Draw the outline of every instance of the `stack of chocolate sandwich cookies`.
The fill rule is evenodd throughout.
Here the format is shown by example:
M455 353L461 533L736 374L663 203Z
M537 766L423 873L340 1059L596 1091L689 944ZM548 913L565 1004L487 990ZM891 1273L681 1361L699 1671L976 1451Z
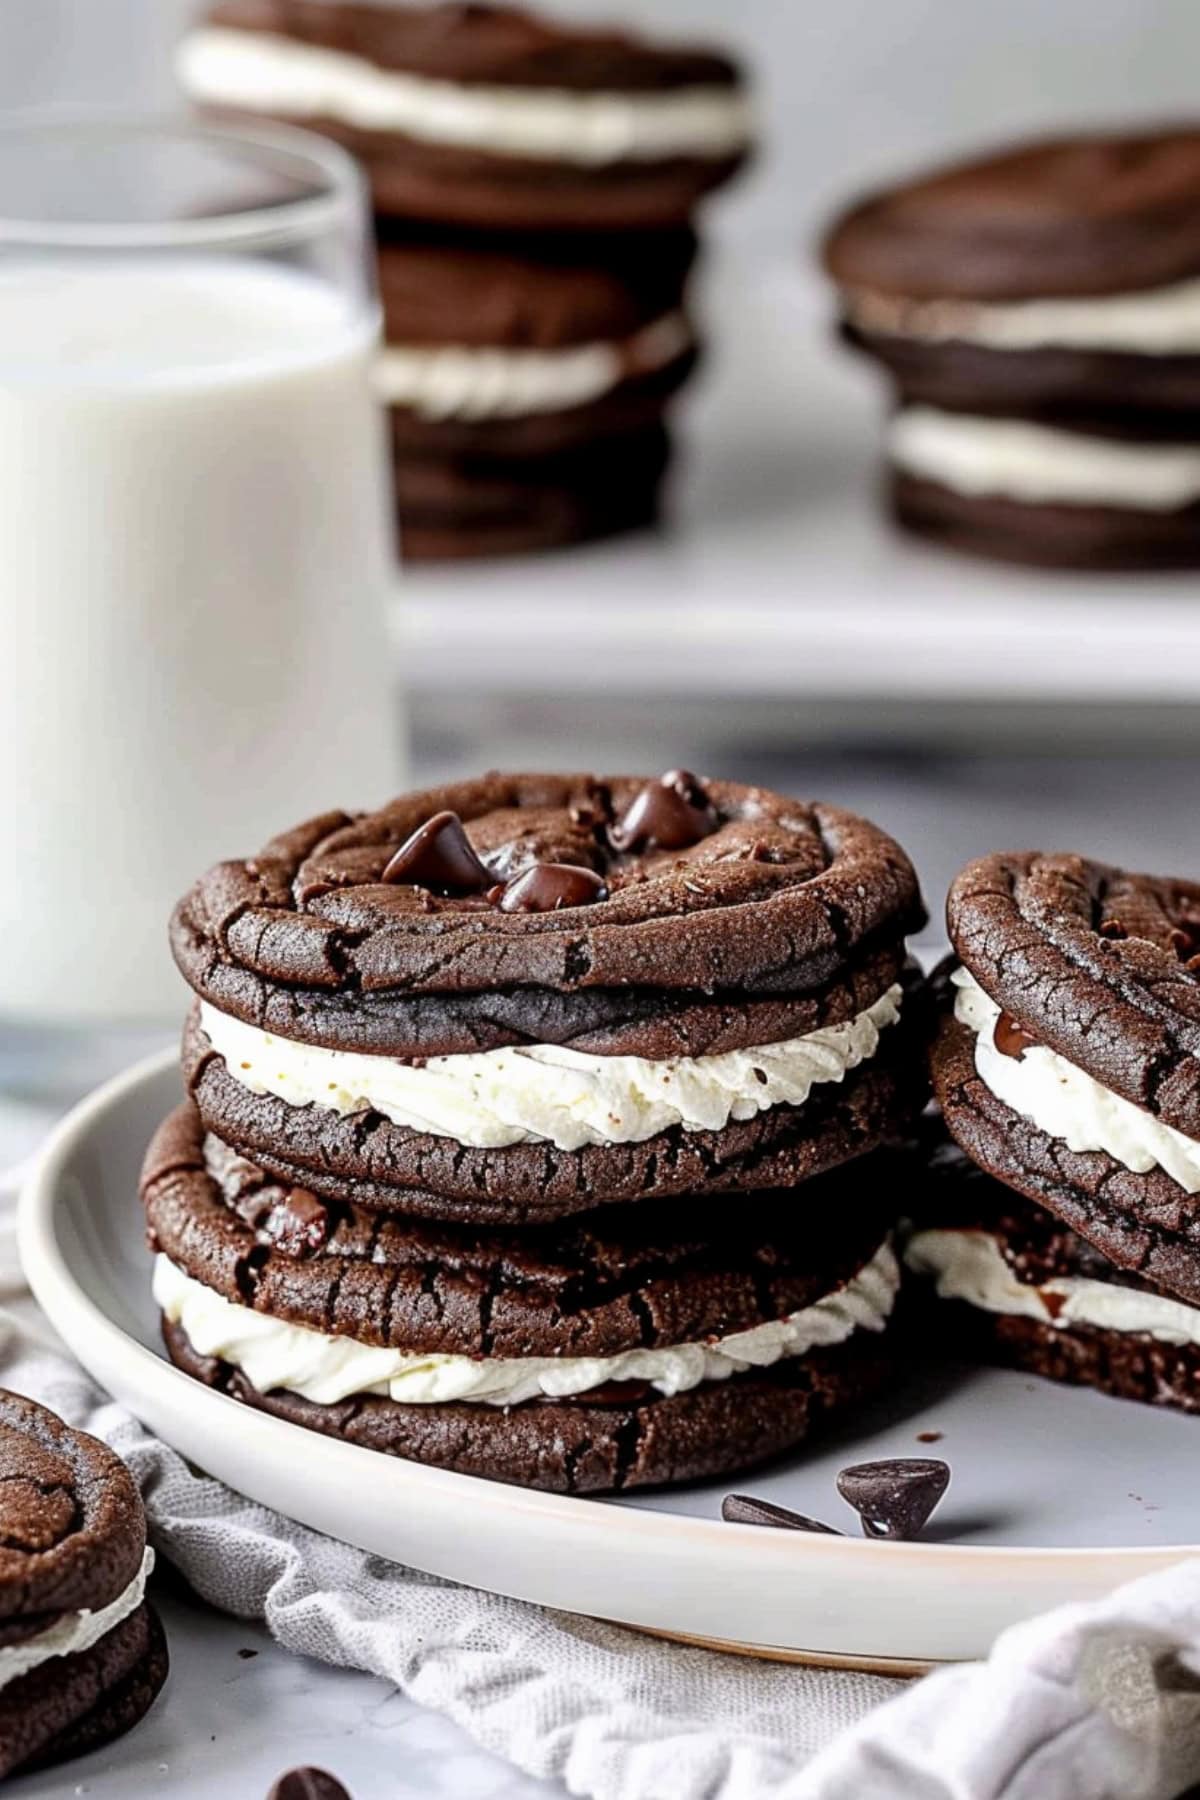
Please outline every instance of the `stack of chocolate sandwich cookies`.
M969 1159L991 1178L962 1184L960 1200L945 1197L908 1246L912 1265L936 1277L941 1295L973 1309L975 1328L1005 1360L1117 1394L1192 1409L1200 1406L1200 991L1200 884L1124 872L1080 857L1027 853L990 856L966 867L951 889L947 916L957 964L948 980L933 1057L933 1081L947 1128Z
M255 860L217 866L180 904L172 930L177 961L198 995L183 1040L189 1103L164 1126L148 1155L143 1189L169 1350L181 1366L255 1405L379 1448L479 1474L576 1491L685 1479L746 1465L797 1443L823 1414L867 1391L887 1371L886 1327L899 1283L883 1182L852 1162L905 1129L922 1103L919 994L905 960L904 934L923 917L912 866L887 835L851 814L677 771L656 780L497 776L405 797L372 815L323 817L276 840Z
M152 1564L140 1495L128 1469L104 1444L70 1428L44 1408L17 1394L0 1391L0 1777L66 1760L106 1744L139 1722L166 1680L168 1657L161 1626L144 1593Z
M479 237L436 237L380 224L379 267L387 343L377 362L377 385L389 411L399 509L407 556L426 558L511 552L576 541L653 521L670 452L663 411L696 365L698 345L682 298L696 246L692 232L682 229L607 248L585 237L508 241L502 249Z
M695 336L684 305L693 212L703 196L730 176L747 154L751 133L748 103L737 69L720 53L686 46L661 46L615 31L573 28L502 6L342 4L337 0L228 0L185 38L178 57L181 85L194 100L209 107L302 122L339 139L364 160L378 220L387 342L378 384L394 420L402 546L409 557L478 555L564 543L651 521L669 456L665 410L695 361Z
M845 336L884 367L899 396L886 441L894 507L902 524L948 543L1003 558L1053 565L1142 568L1196 564L1200 558L1200 131L1043 141L945 170L866 198L837 221L824 244L824 262L839 288Z

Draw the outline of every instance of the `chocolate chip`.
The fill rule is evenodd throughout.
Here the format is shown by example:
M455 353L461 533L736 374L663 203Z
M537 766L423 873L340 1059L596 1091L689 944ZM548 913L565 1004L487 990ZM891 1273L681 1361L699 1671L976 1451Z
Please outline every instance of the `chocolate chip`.
M917 1433L917 1441L928 1444L941 1441L944 1436L943 1432L939 1430L927 1430Z
M647 848L678 849L692 845L715 831L719 823L717 813L700 781L687 770L673 770L645 786L609 831L610 843L618 852L625 853Z
M449 810L438 813L417 828L392 856L380 878L384 883L413 885L444 893L460 892L471 893L484 891L494 885L494 876L476 855L458 815Z
M725 1522L774 1527L824 1535L844 1537L844 1533L827 1524L771 1502L744 1495L727 1495L722 1502L721 1516Z
M270 1209L263 1228L276 1248L289 1257L301 1259L316 1253L326 1244L329 1234L329 1213L327 1208L314 1194L300 1187L293 1187Z
M936 1459L884 1459L851 1466L838 1473L836 1484L840 1494L860 1515L864 1535L875 1538L899 1540L917 1537L946 1491L950 1478L949 1465Z
M326 1771L311 1766L293 1769L280 1776L271 1789L267 1800L351 1800L349 1793L337 1779Z
M1037 1047L1037 1039L1030 1034L1007 1012L1001 1012L994 1027L993 1041L998 1052L1007 1057L1014 1059L1020 1059L1028 1048Z
M501 912L545 912L577 907L606 899L609 891L601 877L588 868L567 864L546 862L533 864L505 886L498 902Z

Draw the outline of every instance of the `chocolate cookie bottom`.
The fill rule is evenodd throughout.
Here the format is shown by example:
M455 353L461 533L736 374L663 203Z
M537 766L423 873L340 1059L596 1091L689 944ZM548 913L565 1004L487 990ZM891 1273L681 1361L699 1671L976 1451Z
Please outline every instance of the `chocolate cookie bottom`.
M1167 512L1097 505L1030 504L991 495L963 495L932 481L894 472L891 477L891 508L900 526L952 548L994 559L1036 566L1101 570L1175 569L1200 567L1200 503Z
M0 1777L55 1764L84 1754L116 1739L140 1721L165 1683L168 1671L167 1645L158 1616L146 1602L87 1651L49 1660L0 1691Z
M1014 1111L988 1089L975 1070L972 1033L951 1015L941 1020L932 1053L933 1086L949 1131L973 1162L997 1180L1044 1207L1090 1243L1112 1263L1193 1304L1200 1305L1200 1195L1190 1195L1159 1167L1141 1173L1129 1170L1104 1152L1076 1152Z
M645 430L604 439L568 454L518 460L491 456L432 457L401 454L394 465L402 554L407 561L511 555L552 548L649 526L658 519L661 489L671 452L666 428L657 423Z
M1059 1326L1024 1317L989 1313L962 1301L936 1302L940 1347L953 1343L975 1357L1062 1383L1090 1387L1111 1396L1196 1413L1200 1412L1200 1347L1168 1344L1145 1333L1118 1332L1085 1325Z
M539 1400L508 1408L461 1403L408 1405L370 1394L324 1406L282 1389L262 1394L230 1365L199 1354L179 1327L163 1320L163 1341L173 1362L192 1376L252 1407L344 1441L461 1473L569 1494L600 1493L715 1477L763 1463L795 1447L837 1410L864 1399L884 1384L891 1362L888 1334L857 1333L844 1344L729 1380L709 1382L671 1398L658 1396L648 1384L626 1384L610 1397L603 1389L576 1401Z

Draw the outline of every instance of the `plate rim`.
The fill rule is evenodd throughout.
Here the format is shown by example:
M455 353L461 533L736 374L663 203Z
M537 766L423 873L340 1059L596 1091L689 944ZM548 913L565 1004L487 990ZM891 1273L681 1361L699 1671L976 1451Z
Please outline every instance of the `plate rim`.
M60 1334L59 1307L77 1314L126 1358L131 1357L168 1391L195 1396L195 1381L122 1328L85 1292L70 1269L54 1229L61 1170L98 1121L134 1092L177 1067L177 1051L167 1048L143 1058L91 1091L58 1122L35 1158L17 1201L17 1242L22 1269L37 1302ZM1113 1570L1114 1583L1162 1565L1163 1561L1200 1557L1200 1543L1172 1545L1000 1545L935 1542L880 1542L865 1538L830 1536L805 1541L806 1555L870 1568L907 1562L939 1576L952 1575L956 1563L994 1574L1031 1564L1081 1574L1099 1564ZM584 1517L597 1506L594 1498L545 1492L401 1459L384 1458L385 1464L400 1463L408 1481L434 1498L440 1493L477 1498L489 1506L561 1525ZM667 1532L700 1555L719 1545L753 1542L762 1555L794 1553L794 1534L780 1529L737 1524L688 1513L630 1507L620 1509L622 1530L651 1545ZM330 1438L328 1448L380 1476L378 1451ZM311 1434L293 1422L262 1416L262 1423L306 1441ZM246 1410L233 1398L205 1388L210 1399L234 1410L242 1421Z

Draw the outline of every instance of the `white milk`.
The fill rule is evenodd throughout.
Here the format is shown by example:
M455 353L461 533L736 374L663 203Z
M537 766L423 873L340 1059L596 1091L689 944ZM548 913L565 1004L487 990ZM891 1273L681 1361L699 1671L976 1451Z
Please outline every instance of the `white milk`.
M398 773L382 604L389 575L381 429L367 378L373 335L332 289L302 275L248 262L144 260L96 265L0 268L0 1013L45 1020L166 1015L182 995L165 946L171 904L212 860L255 851L274 831L333 805L353 807L385 797Z

